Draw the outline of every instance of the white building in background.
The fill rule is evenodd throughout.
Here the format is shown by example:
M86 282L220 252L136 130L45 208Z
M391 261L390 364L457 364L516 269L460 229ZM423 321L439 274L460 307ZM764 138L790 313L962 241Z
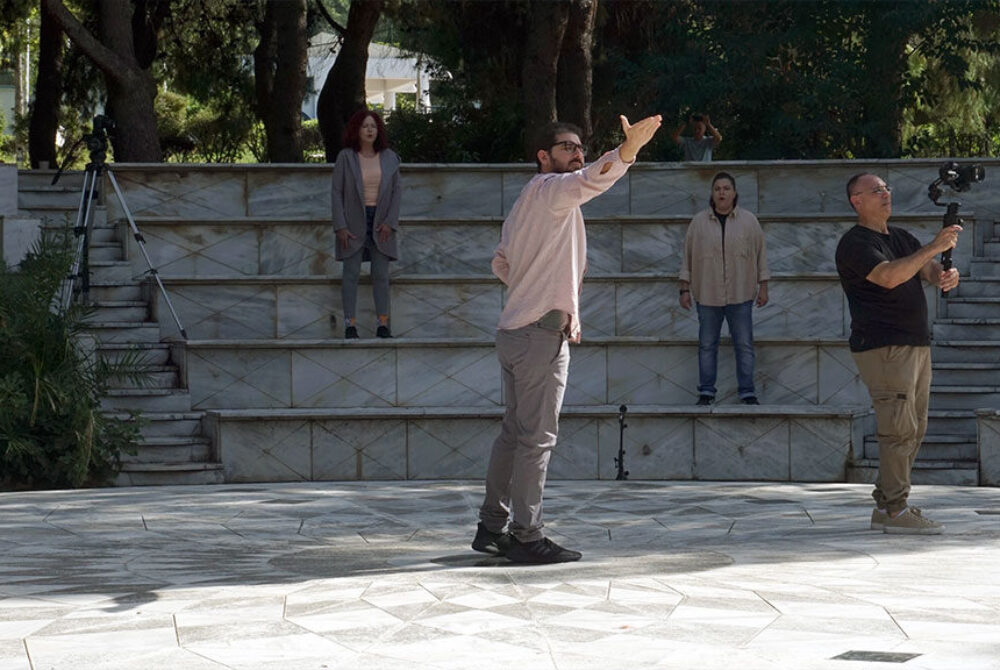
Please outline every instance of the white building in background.
M402 93L417 93L417 110L430 110L430 96L429 92L430 78L428 62L416 56L409 55L397 48L389 45L372 43L369 47L365 86L368 105L381 104L385 110L390 111L396 108L396 95ZM336 36L330 33L319 33L311 38L308 50L307 77L307 90L302 109L304 115L310 119L315 119L319 95L328 73L335 61L340 42Z
M15 79L13 73L6 71L0 71L0 113L2 113L5 121L4 127L0 128L0 133L13 134L15 95Z

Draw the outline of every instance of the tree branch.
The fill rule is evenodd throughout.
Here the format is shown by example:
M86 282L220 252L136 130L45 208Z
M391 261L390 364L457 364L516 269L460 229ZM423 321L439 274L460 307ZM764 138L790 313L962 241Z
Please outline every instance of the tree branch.
M324 5L323 0L316 0L315 3L320 13L330 26L334 28L343 39L347 31L345 27L341 26L332 16Z
M130 71L129 66L120 57L97 40L64 5L62 0L42 0L44 7L52 16L72 42L86 54L105 75L121 82L125 81L123 76Z

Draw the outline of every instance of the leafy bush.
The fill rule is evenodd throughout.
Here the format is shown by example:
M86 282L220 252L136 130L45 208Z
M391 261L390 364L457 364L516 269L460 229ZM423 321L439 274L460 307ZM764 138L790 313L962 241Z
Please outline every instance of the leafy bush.
M54 308L55 297L71 263L72 250L66 235L45 235L15 272L0 261L0 489L75 487L108 483L120 468L122 453L131 453L139 437L138 421L114 419L100 413L100 397L114 377L142 381L137 355L112 363L102 360L94 351L88 351L83 333L85 309L74 304L64 314Z

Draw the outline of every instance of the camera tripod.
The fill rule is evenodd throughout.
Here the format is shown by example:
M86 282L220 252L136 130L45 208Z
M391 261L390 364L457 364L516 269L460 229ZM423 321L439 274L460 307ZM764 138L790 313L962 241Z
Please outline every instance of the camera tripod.
M79 296L84 303L88 301L90 285L89 250L91 224L95 203L98 199L101 179L106 176L113 189L148 268L145 274L152 276L160 291L182 338L186 340L187 336L163 283L147 252L144 238L138 228L112 171L106 164L107 137L105 130L115 128L113 121L106 116L97 116L94 120L94 132L83 136L79 143L85 141L90 151L90 161L86 166L74 231L77 241L70 272L61 292L59 305L63 313L67 310L75 296ZM59 170L53 180L54 185L72 157L75 146L65 163Z

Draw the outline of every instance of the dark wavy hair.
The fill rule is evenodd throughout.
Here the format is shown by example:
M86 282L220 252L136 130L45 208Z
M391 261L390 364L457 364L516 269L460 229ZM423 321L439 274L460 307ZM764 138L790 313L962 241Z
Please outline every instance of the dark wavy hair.
M377 135L373 147L376 152L380 152L388 147L388 142L385 125L382 119L378 113L372 110L362 109L351 116L345 128L342 143L345 148L350 148L356 151L360 151L360 131L362 124L367 117L371 116L375 121L377 128Z
M730 174L726 172L718 172L713 178L711 184L713 188L716 182L722 179L730 181L735 193L733 202L734 208L738 203L739 195L736 189L736 185L734 177ZM714 211L714 203L710 193L709 205Z

